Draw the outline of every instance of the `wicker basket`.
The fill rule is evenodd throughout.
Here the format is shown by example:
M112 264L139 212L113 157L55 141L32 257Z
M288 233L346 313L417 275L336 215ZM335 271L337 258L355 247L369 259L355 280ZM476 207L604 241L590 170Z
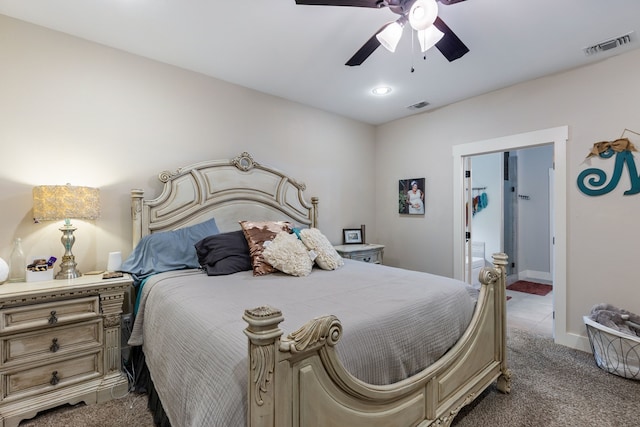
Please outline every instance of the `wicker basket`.
M610 373L626 378L640 380L640 337L629 335L607 327L592 320L586 316L582 316L587 329L588 336L597 366Z

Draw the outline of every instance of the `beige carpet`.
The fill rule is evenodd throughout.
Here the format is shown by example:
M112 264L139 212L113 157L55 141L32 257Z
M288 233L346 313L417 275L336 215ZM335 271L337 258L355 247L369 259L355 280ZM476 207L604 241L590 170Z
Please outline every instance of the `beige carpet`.
M67 405L47 411L41 413L31 420L25 420L20 423L20 427L154 427L153 418L147 407L147 395L143 394L129 393L126 397L99 404L86 406L83 402L73 406Z
M470 405L462 410L451 426L458 427L476 427L480 426L505 427L594 427L639 426L638 407L640 396L640 382L619 377L605 372L597 367L591 354L554 344L551 338L511 328L507 340L509 365L513 375L511 393L507 395L497 392L493 385Z
M640 399L640 381L629 380L604 372L597 367L591 354L556 345L549 338L511 328L508 337L509 366L513 373L511 393L507 395L497 392L493 386L482 394L455 418L452 426L459 427L489 426L494 427L567 427L588 426L611 427L639 425L638 406ZM87 406L82 404L71 407L67 406L44 413L31 420L22 422L19 426L44 427L153 427L152 417L147 407L147 395L130 394L125 398L98 405Z

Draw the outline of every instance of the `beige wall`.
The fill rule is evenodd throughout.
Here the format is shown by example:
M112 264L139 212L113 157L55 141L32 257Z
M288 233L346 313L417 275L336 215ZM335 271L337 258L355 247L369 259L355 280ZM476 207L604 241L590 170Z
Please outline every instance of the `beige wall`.
M378 238L387 245L384 258L388 263L444 275L452 275L453 225L452 146L565 125L569 126L569 139L567 143L567 246L566 321L568 334L585 335L582 317L595 303L606 302L640 313L636 264L638 256L637 243L640 239L640 229L637 218L640 206L640 195L624 196L623 192L630 187L626 167L619 185L612 193L597 197L588 197L579 191L576 184L577 175L587 167L583 162L594 142L619 138L626 127L640 133L640 87L637 70L640 66L640 49L576 70L532 81L454 104L438 110L389 123L378 128L376 152L376 202ZM397 215L396 198L397 180L407 176L425 176L427 180L426 191L426 214L423 219ZM596 160L592 161L593 166L611 170L613 160ZM636 145L640 147L640 136L627 134Z
M374 127L197 74L75 38L0 15L0 257L8 260L13 239L22 236L27 257L53 255L60 258L63 252L58 223L32 223L32 186L43 184L66 184L95 186L101 188L102 216L94 222L73 221L78 228L74 250L81 271L104 269L108 252L120 250L126 256L131 250L129 194L131 188L143 188L148 198L156 197L161 189L157 173L205 160L231 158L246 150L260 163L278 168L307 184L307 195L320 197L319 225L332 242L342 242L341 230L367 224L370 238L375 238L373 198L365 196L374 193Z

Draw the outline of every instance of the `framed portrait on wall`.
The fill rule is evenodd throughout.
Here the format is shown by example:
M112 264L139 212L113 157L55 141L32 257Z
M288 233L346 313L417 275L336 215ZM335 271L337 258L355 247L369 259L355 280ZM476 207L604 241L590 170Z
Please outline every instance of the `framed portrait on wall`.
M425 185L425 178L411 178L399 180L399 194L398 192L399 210L399 214L418 215L425 215L425 195L424 191Z

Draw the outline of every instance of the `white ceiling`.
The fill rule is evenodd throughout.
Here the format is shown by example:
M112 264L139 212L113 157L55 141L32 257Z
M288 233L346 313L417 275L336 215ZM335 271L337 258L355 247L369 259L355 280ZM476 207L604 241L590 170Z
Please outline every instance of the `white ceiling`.
M0 0L0 13L143 56L372 124L379 124L444 105L510 85L587 64L640 47L640 0L469 0L448 6L439 4L439 15L470 49L468 54L450 64L435 47L426 53L426 61L417 51L417 40L413 49L408 25L395 54L380 47L359 67L348 67L343 64L383 25L398 18L388 9L297 5L292 0ZM632 43L591 56L584 55L583 48L632 32ZM371 88L381 84L392 86L393 92L384 98L371 95ZM420 101L430 102L428 107L415 111L406 108Z

